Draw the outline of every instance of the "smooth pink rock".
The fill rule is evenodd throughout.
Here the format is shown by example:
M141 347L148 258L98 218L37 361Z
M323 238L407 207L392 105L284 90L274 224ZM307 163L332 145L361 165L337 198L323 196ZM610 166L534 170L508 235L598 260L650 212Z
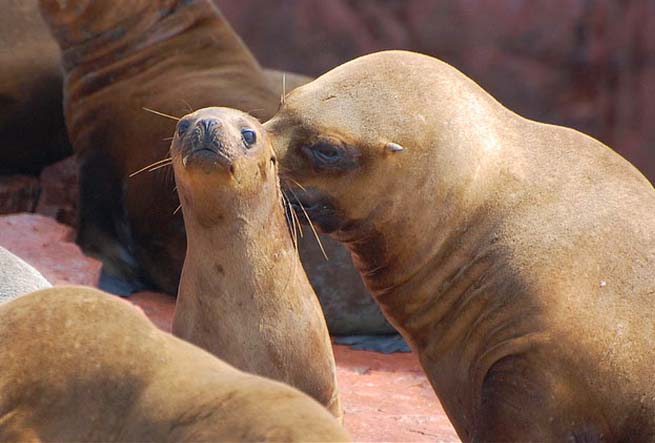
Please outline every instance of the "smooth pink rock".
M145 291L130 295L126 299L143 310L153 323L161 329L167 332L171 332L172 326L172 321L176 302L176 298L167 294Z
M40 272L54 285L75 284L96 286L100 277L101 264L98 260L85 256L74 242L74 234L71 228L61 224L51 218L40 215L23 213L0 217L0 245L4 247L35 267Z

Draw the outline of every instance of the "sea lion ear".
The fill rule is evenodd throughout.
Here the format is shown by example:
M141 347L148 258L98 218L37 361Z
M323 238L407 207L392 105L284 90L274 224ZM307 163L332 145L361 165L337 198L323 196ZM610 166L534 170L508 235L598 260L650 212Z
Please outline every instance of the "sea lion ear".
M390 142L386 144L386 150L393 153L398 152L404 151L405 149L404 147L399 144L391 142Z

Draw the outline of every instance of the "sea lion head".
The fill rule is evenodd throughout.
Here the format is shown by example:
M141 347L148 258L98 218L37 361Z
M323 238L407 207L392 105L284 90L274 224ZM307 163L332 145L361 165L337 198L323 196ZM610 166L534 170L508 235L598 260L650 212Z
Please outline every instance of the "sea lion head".
M175 8L177 3L189 3L176 0L114 0L110 1L82 0L40 0L39 5L43 16L48 23L54 35L64 50L69 47L82 44L98 38L108 41L118 41L132 29L138 26L142 26L144 21L159 19L171 13Z
M431 205L445 202L450 194L460 196L467 192L475 177L484 175L480 154L488 148L484 143L491 113L486 112L490 100L484 91L452 67L436 59L424 55L403 51L386 51L358 58L338 67L287 95L278 113L264 124L279 159L283 187L303 186L294 191L312 221L327 233L351 228L361 220L375 220L379 224L415 217L422 204ZM493 145L493 134L489 133L486 139ZM482 132L479 136L471 137L472 131Z
M265 132L258 121L247 114L233 109L213 107L201 109L185 116L178 121L171 147L171 154L177 187L186 221L190 212L206 223L218 223L222 216L233 211L255 215L260 211L270 210L273 204L279 204L277 193L278 186L276 158Z

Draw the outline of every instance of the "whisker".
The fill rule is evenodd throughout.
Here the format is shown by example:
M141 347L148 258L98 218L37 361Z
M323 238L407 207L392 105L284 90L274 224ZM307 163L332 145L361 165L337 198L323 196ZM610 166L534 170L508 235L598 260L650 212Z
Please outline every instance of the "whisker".
M174 210L172 214L174 215L181 209L182 205L183 204L179 204L177 208Z
M161 168L169 166L173 164L173 163L171 160L169 163L161 164L157 166L153 167L149 169L148 168L148 172L152 172Z
M305 216L307 220L317 242L326 261L329 259L326 253L318 235L309 216L301 202L298 198L294 191L290 187L289 190L294 196Z
M172 157L168 157L161 160L155 162L136 171L132 173L128 176L130 178L140 173L145 171L154 166L160 165L167 162L172 162Z
M168 118L177 121L181 120L179 119L181 118L177 117L158 111L146 107L142 107L143 110L153 113L153 114Z
M193 110L189 103L184 100L185 99L180 99L180 100L186 107L188 112L191 113Z
M288 216L286 209L285 211L285 216L287 219L287 223L291 224L292 230L292 239L296 252L298 252L298 238L296 226L296 220L293 216L292 214L291 219L291 221L289 222L289 214ZM285 202L285 203L289 205L288 210L293 213L294 213L293 208L291 207L283 193L283 198Z
M283 105L285 104L286 92L286 73L283 73L282 76L282 93L280 101L280 104Z
M306 188L298 182L295 180L289 177L285 177L285 180L289 180L290 181L304 191L306 191Z
M294 209L292 208L291 209L293 218L294 217L299 229L301 239L302 238L304 237L304 233L302 228L302 224L300 222L298 215Z
M162 139L162 141L171 141L175 138L171 136L172 137L167 137Z

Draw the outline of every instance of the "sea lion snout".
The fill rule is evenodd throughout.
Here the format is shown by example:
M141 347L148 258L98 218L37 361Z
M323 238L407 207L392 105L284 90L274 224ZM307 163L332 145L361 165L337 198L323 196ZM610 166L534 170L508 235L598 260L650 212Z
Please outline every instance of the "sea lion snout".
M178 143L173 144L174 148L182 158L182 162L185 168L198 164L205 168L212 168L219 165L232 171L233 166L234 152L230 147L229 136L226 132L225 127L221 119L213 117L203 117L194 122L184 119L179 122L177 131L179 138Z

